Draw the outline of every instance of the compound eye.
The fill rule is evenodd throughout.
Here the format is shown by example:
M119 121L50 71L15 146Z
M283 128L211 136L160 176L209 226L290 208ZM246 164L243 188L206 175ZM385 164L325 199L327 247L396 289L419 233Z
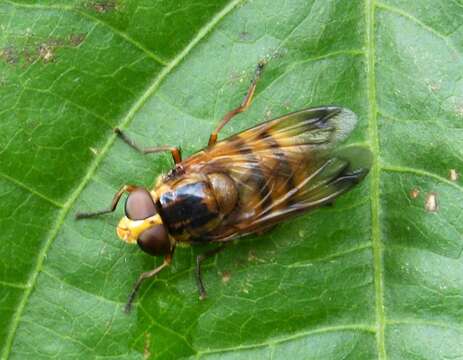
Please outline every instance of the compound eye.
M146 189L142 188L137 188L130 193L126 201L125 206L125 213L128 218L132 220L142 220L152 216L156 214L156 209L154 203L150 194Z
M170 254L171 250L171 247L168 235L163 225L156 225L141 233L137 241L140 248L145 252L151 255L157 256Z

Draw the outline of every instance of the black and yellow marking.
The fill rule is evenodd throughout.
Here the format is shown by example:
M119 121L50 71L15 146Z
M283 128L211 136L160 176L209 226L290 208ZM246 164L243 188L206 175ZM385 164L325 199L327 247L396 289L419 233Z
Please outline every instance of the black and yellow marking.
M181 238L186 237L186 238L193 237L202 233L220 220L220 216L215 198L213 196L209 184L204 181L199 181L182 185L176 188L161 194L158 200L158 205L161 209L160 213L166 226L172 236Z

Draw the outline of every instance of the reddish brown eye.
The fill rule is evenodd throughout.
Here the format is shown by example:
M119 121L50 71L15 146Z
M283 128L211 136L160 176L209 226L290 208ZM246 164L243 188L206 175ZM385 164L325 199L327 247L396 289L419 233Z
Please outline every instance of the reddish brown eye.
M128 218L132 220L140 220L145 219L152 216L156 214L156 209L150 194L146 189L142 188L138 188L130 193L126 201L125 208L125 213Z
M171 251L171 247L168 235L163 225L156 225L141 233L137 241L140 248L147 253L154 256L165 255L169 254Z

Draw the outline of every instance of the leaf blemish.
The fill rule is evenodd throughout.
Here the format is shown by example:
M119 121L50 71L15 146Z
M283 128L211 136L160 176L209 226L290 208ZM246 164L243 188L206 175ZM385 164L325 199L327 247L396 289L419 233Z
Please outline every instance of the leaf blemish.
M415 199L418 198L419 194L420 194L420 190L417 188L413 188L410 192L409 194L411 199Z
M144 334L144 353L143 357L145 360L150 358L151 354L150 350L151 338L151 334L146 332Z
M459 173L455 170L457 169L450 169L449 172L449 180L453 181L457 181L459 177Z
M52 62L55 58L54 47L47 43L44 43L40 45L38 49L39 58L43 60L44 63L48 63Z
M441 88L442 87L440 81L439 83L437 82L429 82L428 85L428 87L430 91L436 93L434 92L438 92Z
M435 212L438 210L438 206L437 193L433 192L426 194L425 205L425 210L429 212Z
M8 47L1 50L0 51L0 59L2 59L8 64L13 65L19 62L19 57L15 49L11 47Z
M463 118L463 105L461 102L457 107L456 111L458 116Z
M85 33L82 33L78 34L71 34L69 37L69 41L72 46L77 47L85 40L86 36L86 34Z
M89 3L87 6L88 7L99 13L107 13L116 10L117 6L117 4L115 0L107 0L105 1L98 1Z
M256 260L257 258L254 250L250 250L248 254L248 261L251 262Z
M231 273L229 271L225 271L221 273L222 281L225 284L229 282L231 278Z
M239 33L239 36L240 40L245 41L250 39L250 33L246 31L243 31Z

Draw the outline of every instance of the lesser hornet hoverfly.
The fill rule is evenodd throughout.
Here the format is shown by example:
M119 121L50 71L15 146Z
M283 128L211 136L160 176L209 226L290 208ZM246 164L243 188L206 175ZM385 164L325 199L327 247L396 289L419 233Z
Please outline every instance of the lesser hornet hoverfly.
M218 244L216 248L197 256L195 273L200 299L207 297L201 274L201 262L221 251L229 241L245 235L264 232L281 221L315 208L332 203L335 198L349 190L366 176L369 167L353 167L351 158L332 153L333 145L346 137L353 127L355 116L349 109L333 106L310 108L295 112L264 122L221 141L217 142L218 133L234 116L244 111L250 106L264 63L259 63L254 78L242 103L239 107L227 113L210 136L207 147L184 160L178 147L162 146L147 148L141 148L119 129L114 130L123 141L142 154L170 151L176 166L166 174L159 177L154 188L150 190L134 185L124 185L115 195L108 209L89 213L76 213L76 219L88 218L113 212L125 191L129 194L125 203L125 215L117 225L117 236L129 244L138 244L143 251L151 255L165 257L162 265L150 271L141 273L130 294L125 310L130 311L131 305L142 282L146 279L156 275L170 264L177 245Z

